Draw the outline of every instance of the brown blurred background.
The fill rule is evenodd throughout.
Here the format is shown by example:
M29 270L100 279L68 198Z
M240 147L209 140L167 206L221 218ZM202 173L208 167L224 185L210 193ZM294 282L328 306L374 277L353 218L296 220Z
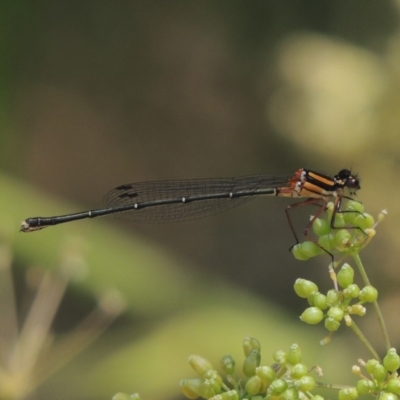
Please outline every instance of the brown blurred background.
M290 173L303 166L332 176L344 167L360 174L362 188L358 196L372 215L384 208L389 208L389 216L379 228L377 237L362 255L375 286L382 290L381 305L388 313L399 308L398 288L400 277L399 268L398 185L400 150L400 59L399 2L382 0L326 1L133 1L38 1L23 2L4 1L1 6L2 98L0 157L2 173L27 185L20 200L27 215L11 214L16 230L20 220L29 216L78 211L101 207L103 194L119 184L145 180L227 177L259 173ZM225 214L187 223L147 225L111 220L102 222L140 239L175 258L186 268L195 270L207 279L221 281L276 305L295 319L305 305L297 300L291 289L294 280L300 276L329 284L325 267L330 260L321 258L304 263L294 260L288 249L294 242L284 215L285 199L256 199ZM87 237L100 221L74 222L73 233ZM36 238L17 236L17 241L45 241L52 233L45 231L32 234ZM300 232L312 210L300 210L295 217ZM40 255L28 256L17 252L20 267L26 267L26 259L42 260ZM30 199L40 192L49 200L31 205ZM391 337L398 338L399 323L390 320ZM54 199L68 201L73 209L56 208ZM66 319L74 320L73 307L66 306ZM56 394L48 388L38 398ZM108 391L103 397L93 394L93 398L110 398ZM78 398L76 392L63 398ZM134 272L127 279L136 279ZM59 233L64 227L53 228Z

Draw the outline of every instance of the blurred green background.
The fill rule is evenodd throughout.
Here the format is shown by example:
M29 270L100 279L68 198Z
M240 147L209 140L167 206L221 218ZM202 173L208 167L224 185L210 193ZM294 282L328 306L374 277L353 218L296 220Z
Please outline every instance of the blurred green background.
M20 220L34 216L49 216L101 207L103 194L120 184L146 180L227 177L259 173L290 173L303 166L331 175L346 167L360 174L362 189L357 196L373 216L386 207L390 215L378 229L378 236L362 255L371 279L377 287L394 346L399 346L400 326L396 318L400 304L398 178L400 174L400 2L384 0L147 1L41 0L24 2L3 0L0 6L0 103L0 185L1 239L13 251L13 274L21 325L35 294L24 274L33 267L61 270L66 259L79 266L78 279L71 282L53 323L54 341L63 340L95 306L99 294L112 290L124 299L127 309L98 340L40 384L32 373L32 391L20 398L45 399L108 399L117 391L140 392L143 399L179 399L178 380L194 376L186 361L189 354L201 354L217 364L220 356L232 352L241 363L241 341L247 334L260 339L265 363L271 363L270 354L295 342L303 348L306 364L323 366L326 382L353 383L348 371L358 357L369 357L342 328L329 346L319 347L318 342L326 332L306 326L296 318L307 305L296 298L291 287L298 276L314 280L324 292L331 286L327 272L328 258L321 257L309 262L297 262L287 250L294 242L283 211L289 200L258 199L224 214L187 223L144 225L109 219L87 220L28 234L18 234ZM11 322L3 314L1 352L2 370L6 368L13 345ZM384 350L373 314L359 323L380 351ZM3 313L14 306L5 295L11 282L1 279ZM300 232L312 210L300 210L294 221Z

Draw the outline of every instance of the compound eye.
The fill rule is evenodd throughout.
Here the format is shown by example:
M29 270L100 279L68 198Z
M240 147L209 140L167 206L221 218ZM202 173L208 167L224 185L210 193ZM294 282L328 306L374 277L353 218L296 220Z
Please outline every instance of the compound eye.
M341 170L338 174L339 179L344 180L345 180L349 178L353 178L351 176L351 174L350 170L346 169L342 169L344 170Z
M360 189L360 184L359 179L358 179L355 177L349 177L349 179L347 181L346 186L351 189L358 190Z

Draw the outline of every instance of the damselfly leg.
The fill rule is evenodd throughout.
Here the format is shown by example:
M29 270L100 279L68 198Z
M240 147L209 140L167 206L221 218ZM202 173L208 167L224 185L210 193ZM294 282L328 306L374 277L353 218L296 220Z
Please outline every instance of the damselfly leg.
M289 205L285 209L287 220L296 242L290 249L291 249L300 242L290 215L290 210L297 208L301 206L313 205L318 207L317 211L311 217L304 229L303 234L305 238L312 242L332 258L332 266L334 262L334 256L330 251L320 244L314 236L310 234L310 230L318 218L327 210L328 200L327 198L320 199L314 198L307 199L307 200ZM336 224L338 215L343 214L349 214L351 213L360 215L364 217L363 213L357 210L341 210L343 199L357 201L350 197L342 195L335 198L332 209L332 214L329 223L331 229L335 229L358 230L367 236L363 229L357 226L342 223L339 225Z

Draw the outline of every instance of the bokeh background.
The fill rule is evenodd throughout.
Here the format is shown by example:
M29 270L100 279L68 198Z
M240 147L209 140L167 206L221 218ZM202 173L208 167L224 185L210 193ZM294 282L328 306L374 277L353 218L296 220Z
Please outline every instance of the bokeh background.
M330 345L320 348L318 342L327 332L303 325L297 317L307 305L293 294L292 285L297 277L313 279L324 292L331 286L327 271L328 257L305 262L296 261L287 249L294 243L283 212L288 200L266 198L255 200L224 214L192 222L154 225L135 224L111 218L77 222L26 235L18 233L20 221L28 217L56 215L101 207L104 194L115 186L136 181L239 176L260 173L290 173L303 166L331 175L346 167L360 174L362 189L357 196L375 217L384 207L390 211L372 244L362 254L372 282L377 286L394 347L399 345L400 326L397 320L400 303L398 178L400 174L400 2L395 0L174 1L15 1L3 0L0 6L1 129L0 140L0 211L2 240L13 255L13 278L21 326L35 297L34 280L25 278L34 267L59 272L67 261L77 268L52 325L52 342L61 343L91 310L102 293L111 291L124 299L126 310L99 339L68 363L63 363L64 352L51 358L51 345L37 355L40 362L54 361L54 373L42 381L36 377L37 365L28 377L31 387L20 398L43 399L105 399L120 391L141 393L143 399L180 399L178 380L194 376L187 363L187 355L200 353L217 364L221 355L231 353L241 362L241 341L246 334L257 337L263 345L263 362L271 363L270 353L279 348L287 349L294 341L302 346L306 363L322 365L327 382L353 383L349 368L360 357L369 357L342 328ZM2 317L2 374L6 369L14 343L11 317ZM380 352L385 351L373 314L359 323ZM9 280L2 279L1 307L7 316L11 305ZM300 233L312 210L299 210L294 218ZM2 380L3 388L13 387L16 374Z

